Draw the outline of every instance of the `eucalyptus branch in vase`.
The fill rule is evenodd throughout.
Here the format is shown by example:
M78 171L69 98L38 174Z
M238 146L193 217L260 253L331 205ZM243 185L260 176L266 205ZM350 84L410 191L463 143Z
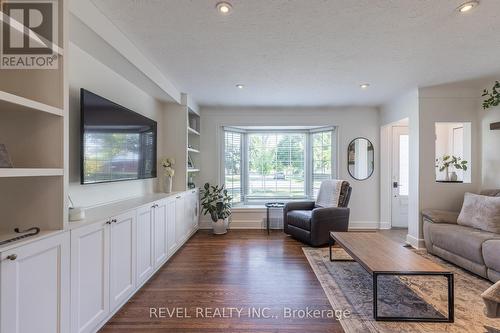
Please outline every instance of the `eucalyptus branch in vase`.
M456 181L457 177L455 172L452 172L453 174L451 178L450 177L449 168L452 167L456 170L460 170L467 171L468 167L467 168L468 161L464 160L460 157L458 157L451 155L445 155L442 157L436 159L436 168L441 172L446 171L446 176L445 181Z

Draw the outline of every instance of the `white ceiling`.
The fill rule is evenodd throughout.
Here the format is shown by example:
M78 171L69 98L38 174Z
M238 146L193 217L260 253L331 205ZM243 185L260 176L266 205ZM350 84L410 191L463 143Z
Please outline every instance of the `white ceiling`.
M407 89L492 75L500 72L500 0L481 0L481 5L467 15L459 14L454 9L466 0L229 0L234 6L230 16L219 16L215 9L216 0L93 0L97 7L181 90L190 94L202 105L275 106L379 105ZM368 90L361 90L358 85L365 82L372 84ZM234 88L237 83L245 84L245 89Z

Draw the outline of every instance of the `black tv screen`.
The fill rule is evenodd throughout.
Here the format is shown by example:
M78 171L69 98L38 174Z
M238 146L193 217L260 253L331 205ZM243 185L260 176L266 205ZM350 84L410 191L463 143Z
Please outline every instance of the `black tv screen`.
M140 179L155 178L157 174L156 166L157 162L156 150L157 144L157 125L155 121L99 96L82 88L81 90L81 184L90 184Z

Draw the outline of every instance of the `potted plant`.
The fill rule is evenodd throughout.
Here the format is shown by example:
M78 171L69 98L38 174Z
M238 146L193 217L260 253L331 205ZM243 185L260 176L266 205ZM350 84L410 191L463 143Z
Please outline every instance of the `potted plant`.
M175 164L175 160L172 158L163 158L161 161L161 166L163 167L164 171L164 192L167 193L171 193L172 191L173 177L175 173L175 169L174 171L173 166Z
M229 225L229 219L231 215L231 203L232 199L224 185L220 186L218 185L212 186L207 182L201 192L201 197L202 213L205 215L210 215L212 222L213 230L214 234L225 234Z
M462 158L451 155L445 155L441 158L437 158L436 161L437 165L436 166L440 172L446 171L445 181L457 181L458 179L456 172L454 170L450 176L449 170L450 166L454 167L456 170L460 170L467 171L467 161L462 159Z

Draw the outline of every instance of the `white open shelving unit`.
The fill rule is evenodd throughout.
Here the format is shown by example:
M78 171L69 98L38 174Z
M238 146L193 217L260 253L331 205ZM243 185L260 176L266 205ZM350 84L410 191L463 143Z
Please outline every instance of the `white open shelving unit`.
M58 1L59 38L54 45L58 58L58 69L0 69L0 144L5 144L14 168L0 168L0 239L4 240L12 236L14 228L25 229L38 226L43 234L65 229L67 212L66 205L67 172L68 100L67 60L64 50L68 44L66 33L68 24L66 1Z
M176 172L173 181L173 187L174 191L184 191L189 188L188 183L193 182L196 187L200 187L199 180L199 174L201 170L201 152L200 148L201 132L201 118L198 112L187 105L187 95L183 94L181 104L169 104L166 109L166 127L164 128L167 157L175 158L176 162L174 167ZM189 165L190 159L194 165Z

